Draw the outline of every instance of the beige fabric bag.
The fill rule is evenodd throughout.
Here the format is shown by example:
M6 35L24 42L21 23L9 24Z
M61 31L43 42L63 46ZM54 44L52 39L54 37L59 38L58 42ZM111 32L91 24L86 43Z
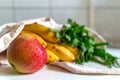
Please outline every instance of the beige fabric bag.
M56 30L60 30L62 26L63 25L58 24L53 20L50 18L37 18L39 19L34 19L22 21L18 23L8 23L1 26L0 27L0 53L7 49L9 45L18 35L24 27L26 24L30 24L35 23L41 24L51 28L54 28ZM87 67L84 65L78 65L74 63L64 62L54 62L56 63L51 63L51 65L55 65L63 68L68 70L69 71L73 73L88 74L120 74L120 69L114 70L117 68L113 69L108 69L105 71L104 69L104 72L101 68L100 70L99 67L93 68L95 67ZM103 37L98 34L98 33L93 30L86 27L90 32L92 37L96 38L96 41L99 42L103 42L105 41ZM92 62L91 65L93 65ZM103 69L105 68L103 67L102 67ZM96 63L95 65L97 65Z

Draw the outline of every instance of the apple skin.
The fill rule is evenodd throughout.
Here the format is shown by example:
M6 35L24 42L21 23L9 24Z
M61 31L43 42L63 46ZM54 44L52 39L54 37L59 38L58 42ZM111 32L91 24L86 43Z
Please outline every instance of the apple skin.
M21 34L23 35L19 35L17 38L12 41L7 50L7 57L8 61L15 70L20 73L32 73L36 72L42 68L44 68L42 67L46 64L47 60L47 54L45 49L35 37L29 34Z

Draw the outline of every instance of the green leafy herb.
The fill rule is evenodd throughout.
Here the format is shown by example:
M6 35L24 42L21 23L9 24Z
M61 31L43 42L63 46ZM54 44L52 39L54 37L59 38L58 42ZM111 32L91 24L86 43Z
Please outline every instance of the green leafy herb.
M60 39L62 44L67 44L71 46L79 49L83 51L81 53L80 51L75 62L78 64L83 64L85 62L93 61L98 62L109 67L115 66L116 67L120 67L120 66L117 61L118 58L114 56L109 53L104 49L98 48L98 46L103 46L108 45L111 43L109 42L101 43L97 43L96 45L95 41L96 40L89 35L89 31L87 29L86 30L84 25L80 25L70 19L68 19L68 25L64 25L61 30L62 31L59 31L55 32L57 37ZM98 59L99 58L101 59Z

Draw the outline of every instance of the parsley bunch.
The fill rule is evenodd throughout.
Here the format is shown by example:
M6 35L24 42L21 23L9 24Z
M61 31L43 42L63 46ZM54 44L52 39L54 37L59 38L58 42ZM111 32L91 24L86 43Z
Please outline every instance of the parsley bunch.
M89 31L87 29L86 30L84 25L80 25L70 19L68 19L68 25L63 25L62 29L59 31L55 32L58 39L59 38L60 40L63 45L65 44L69 45L74 48L77 48L81 50L78 55L76 60L74 61L78 64L83 64L84 62L93 61L100 63L109 67L115 66L116 67L120 67L120 66L117 61L118 58L114 56L109 53L104 49L100 48L97 47L99 46L103 46L111 44L109 42L101 43L97 43L96 45L95 40L95 39L89 35ZM101 59L98 59L99 58Z

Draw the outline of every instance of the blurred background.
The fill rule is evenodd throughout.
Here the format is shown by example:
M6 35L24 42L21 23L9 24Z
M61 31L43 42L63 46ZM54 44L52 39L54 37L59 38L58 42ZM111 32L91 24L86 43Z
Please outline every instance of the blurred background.
M56 22L62 24L66 23L68 18L70 18L79 23L80 24L82 24L88 27L90 27L94 29L100 34L108 41L112 42L113 44L109 47L115 47L119 48L120 46L120 25L120 0L0 0L0 25L2 25L6 23L14 22L18 22L22 20L29 19L31 19L43 17L49 17L53 18Z

